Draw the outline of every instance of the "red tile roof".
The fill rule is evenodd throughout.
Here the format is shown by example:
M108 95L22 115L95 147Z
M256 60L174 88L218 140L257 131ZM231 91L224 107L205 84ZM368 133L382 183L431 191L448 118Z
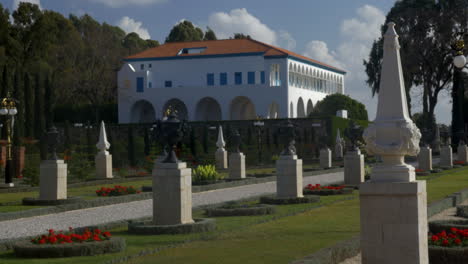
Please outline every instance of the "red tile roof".
M289 56L293 57L334 70L345 73L345 71L343 70L298 54L290 51L251 39L225 39L223 40L200 41L188 42L176 42L166 43L157 47L152 48L136 54L126 57L125 60L130 60L148 58L188 57L194 56L217 55L235 54L248 53L263 53L265 57L276 56ZM177 55L183 48L200 48L203 47L207 47L202 53L184 54Z

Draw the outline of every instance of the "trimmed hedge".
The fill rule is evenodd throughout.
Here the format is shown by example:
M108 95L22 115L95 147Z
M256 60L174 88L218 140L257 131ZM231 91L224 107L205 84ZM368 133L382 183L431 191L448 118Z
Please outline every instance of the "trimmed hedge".
M172 234L182 234L193 233L214 231L216 227L216 223L214 219L201 218L203 219L194 219L195 223L172 225L154 225L152 220L143 221L139 222L129 222L128 227L128 231L130 234L147 235Z
M56 244L45 244L41 245L32 243L29 241L23 241L19 242L14 245L14 252L17 257L26 258L59 258L64 257L87 256L92 256L107 253L111 253L120 252L124 250L126 246L125 239L118 237L113 237L108 240L92 242Z
M468 229L468 220L439 220L437 221L433 221L429 222L429 231L434 234L437 233L441 232L445 230L447 231L451 229L450 228L454 227L458 229Z
M435 246L429 245L429 258L431 264L464 263L468 263L468 247L455 247L451 248L445 247Z
M67 204L78 203L83 201L82 198L78 197L68 197L67 199L49 200L36 198L30 197L26 197L28 198L23 198L22 203L24 205L43 206L63 205Z
M333 189L329 189L313 190L304 189L303 192L304 195L325 195L323 196L330 195L351 194L352 193L354 189L352 188L344 188L340 190Z
M461 217L468 218L468 206L457 206L457 208L456 215Z
M226 208L222 206L221 207L205 209L205 214L212 217L227 216L244 216L259 215L272 214L276 211L274 206L265 204L257 204L251 207L242 207L242 205L237 204L237 207L233 205L233 208Z
M285 205L290 204L308 203L312 203L320 201L320 196L314 195L307 195L303 197L293 197L281 198L274 196L264 196L260 197L260 203L267 204Z

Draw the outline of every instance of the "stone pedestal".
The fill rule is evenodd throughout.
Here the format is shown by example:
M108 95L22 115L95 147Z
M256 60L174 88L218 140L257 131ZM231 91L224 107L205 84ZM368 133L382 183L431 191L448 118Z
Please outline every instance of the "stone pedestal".
M459 145L457 149L457 160L460 161L467 163L468 163L468 148L464 143L463 145Z
M62 160L46 160L41 162L40 167L40 188L39 199L44 200L52 200L67 199L67 164Z
M361 243L362 253L362 264L392 264L399 263L428 264L427 237L428 227L427 218L426 181L416 181L414 182L367 182L360 185L360 195Z
M448 146L445 146L441 147L440 160L440 167L445 168L453 168L453 159L452 148L449 144Z
M156 225L171 225L193 223L192 214L192 198L191 169L186 167L186 162L170 163L163 163L159 162L155 164L155 168L153 171L153 223Z
M243 153L239 152L240 153L231 153L229 156L229 179L241 179L246 178L245 167L245 156Z
M418 157L418 168L425 172L430 172L432 169L432 151L430 147L426 146L422 147L421 146L420 151Z
M290 156L281 155L276 162L277 190L277 197L280 198L303 197L303 174L302 176L303 168L303 164L301 159L297 159L297 155L288 155Z
M104 179L113 178L112 171L112 155L107 155L100 153L98 153L95 158L96 174L96 178L100 179Z
M343 147L341 143L337 143L335 146L335 152L334 150L335 158L338 159L342 159L343 157Z
M344 158L344 176L345 184L354 185L359 185L365 181L364 154L363 156L358 148L357 150L353 151L348 151Z
M227 169L228 167L228 153L227 151L218 149L215 153L216 167L218 169Z
M325 148L320 150L320 167L323 168L330 168L332 165L332 158L331 151L329 148Z

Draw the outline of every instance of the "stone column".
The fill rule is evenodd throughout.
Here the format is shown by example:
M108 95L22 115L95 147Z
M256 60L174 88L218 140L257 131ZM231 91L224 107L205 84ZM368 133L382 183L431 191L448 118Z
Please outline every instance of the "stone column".
M98 143L96 145L100 152L96 155L95 159L96 173L96 178L101 179L113 178L112 171L112 157L107 150L110 148L110 144L107 139L104 122L102 121L101 123L99 139Z
M325 169L326 168L330 168L332 165L332 159L331 150L327 147L325 148L320 150L320 167Z
M354 185L359 185L365 181L364 157L361 153L359 149L354 150L356 151L348 151L344 158L344 176L345 184Z
M393 264L397 263L428 264L428 237L426 181L415 181L415 171L413 166L404 163L404 155L417 155L419 151L419 142L421 135L418 129L409 117L399 50L398 36L394 28L395 24L390 22L384 37L382 70L380 84L377 113L374 121L365 131L363 136L367 144L367 149L370 154L380 155L384 159L382 163L373 168L371 180L360 185L361 248L363 264Z
M303 197L303 176L302 174L303 170L303 166L302 159L298 159L296 155L281 155L276 162L276 172L277 180L276 184L277 190L277 197L282 198L299 197Z
M227 169L228 167L228 152L224 149L225 145L225 142L223 136L222 128L220 125L218 131L218 139L216 143L216 144L218 148L215 154L216 166L217 169Z
M441 150L441 141L440 130L438 125L436 125L435 128L435 135L434 140L432 146L433 146L433 150L434 154L440 154Z
M426 146L422 147L421 146L420 151L418 157L418 168L425 172L430 172L432 169L432 151L430 147Z
M445 168L453 168L453 160L452 147L449 145L445 146L444 145L441 149L440 158L440 167Z
M39 184L40 186L39 199L42 200L54 200L67 199L67 164L62 160L46 160L41 162L40 167L40 180Z
M334 155L335 153L335 158L340 159L344 158L343 157L343 140L342 140L340 135L340 131L341 130L337 129L337 134L335 144Z
M468 149L465 143L462 143L458 145L457 152L457 160L460 161L467 163L468 163Z
M193 223L192 214L192 198L191 169L186 167L186 162L168 163L156 162L153 172L153 223L156 225L171 225Z
M229 154L229 179L241 179L246 178L245 165L245 155L240 152L237 152Z

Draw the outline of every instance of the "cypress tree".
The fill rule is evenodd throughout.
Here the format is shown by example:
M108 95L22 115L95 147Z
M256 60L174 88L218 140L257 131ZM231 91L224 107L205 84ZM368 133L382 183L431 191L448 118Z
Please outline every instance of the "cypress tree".
M208 154L208 147L209 149L208 142L208 128L205 126L204 125L203 134L202 141L204 153L207 154Z
M87 125L86 131L87 145L87 153L88 159L91 163L94 159L94 157L96 150L95 143L93 142L92 131L91 132L92 128L91 124L88 120Z
M1 98L5 98L7 94L8 91L10 91L10 84L9 80L8 71L7 65L5 65L3 69L2 80L2 86L0 92L0 94Z
M190 140L189 144L192 156L195 158L197 157L198 151L196 141L195 128L191 128L190 131Z
M265 143L269 151L271 148L270 132L269 128L265 128Z
M65 120L64 133L64 148L69 151L71 152L72 145L71 138L71 126L69 121L67 120Z
M150 155L151 147L151 143L149 134L148 129L149 128L144 128L144 152L145 156L149 156Z
M52 85L50 81L49 76L46 76L46 78L44 82L45 91L44 98L44 112L45 116L46 128L48 128L52 126L54 122L54 107L55 103L54 92Z
M20 143L20 137L24 136L24 120L23 92L22 88L20 84L20 79L19 70L16 70L15 73L14 77L13 90L13 98L17 99L19 101L16 105L17 111L18 111L16 116L15 117L14 129L13 138L13 145L19 145Z
M31 88L31 83L30 78L28 73L24 73L24 98L23 102L25 113L24 117L25 123L24 121L25 127L25 135L28 137L34 137L34 126L35 122L33 114L33 106L34 100Z
M42 89L43 88L40 81L40 77L39 74L36 74L35 79L34 100L34 110L35 128L34 126L35 133L35 137L40 139L44 132L45 128L45 122L44 109L43 98L44 100Z
M136 165L135 151L134 136L133 126L131 125L129 125L128 130L128 158L130 165L130 166L135 167Z

